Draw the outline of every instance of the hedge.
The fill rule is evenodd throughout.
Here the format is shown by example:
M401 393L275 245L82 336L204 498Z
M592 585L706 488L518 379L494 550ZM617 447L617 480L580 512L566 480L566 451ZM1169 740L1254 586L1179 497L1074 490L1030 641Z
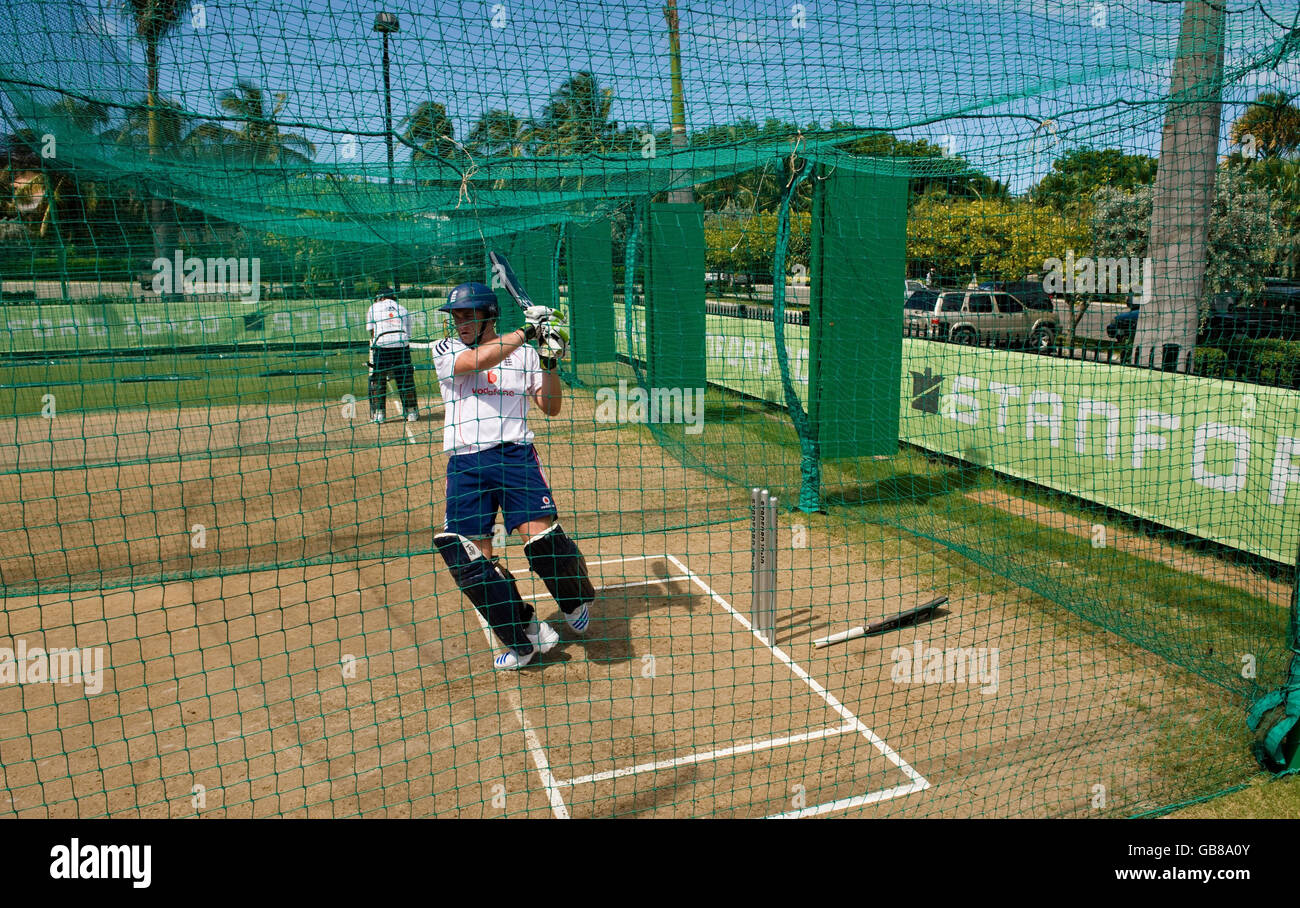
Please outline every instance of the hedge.
M1300 389L1300 342L1275 339L1233 339L1226 350L1214 347L1197 347L1194 363L1194 374L1217 378L1233 379L1286 388Z

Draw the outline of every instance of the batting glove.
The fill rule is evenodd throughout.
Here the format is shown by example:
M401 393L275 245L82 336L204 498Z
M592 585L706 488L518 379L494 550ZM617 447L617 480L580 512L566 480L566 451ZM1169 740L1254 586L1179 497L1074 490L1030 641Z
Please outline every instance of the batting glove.
M528 307L524 313L526 323L533 325L539 334L541 333L541 328L549 322L555 314L555 310L545 306L539 305Z
M568 333L564 328L548 325L541 330L538 339L538 352L543 366L549 370L554 369L567 354L569 339Z

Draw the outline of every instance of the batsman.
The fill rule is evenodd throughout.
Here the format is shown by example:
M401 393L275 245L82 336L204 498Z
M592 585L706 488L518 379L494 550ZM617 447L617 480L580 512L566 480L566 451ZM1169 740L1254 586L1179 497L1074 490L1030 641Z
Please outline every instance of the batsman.
M541 467L526 416L531 402L549 417L560 414L564 389L555 369L567 351L567 338L551 324L556 311L542 305L525 308L526 327L501 336L496 333L497 295L485 284L473 282L455 286L442 310L451 314L456 334L434 345L433 358L445 407L444 451L448 453L445 526L433 541L456 582L507 649L493 659L496 670L519 670L560 642L558 632L536 618L533 607L522 599L513 577L492 549L492 530L498 509L503 513L505 529L520 534L530 569L542 579L574 633L586 634L595 593L583 554L559 523L556 502Z

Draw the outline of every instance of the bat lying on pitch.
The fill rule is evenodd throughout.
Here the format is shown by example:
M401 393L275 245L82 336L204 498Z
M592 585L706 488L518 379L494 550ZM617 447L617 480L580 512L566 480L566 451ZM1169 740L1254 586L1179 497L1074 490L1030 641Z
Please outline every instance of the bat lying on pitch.
M945 595L934 599L919 606L869 624L852 628L814 641L815 649L906 625L930 613L947 602L949 597Z

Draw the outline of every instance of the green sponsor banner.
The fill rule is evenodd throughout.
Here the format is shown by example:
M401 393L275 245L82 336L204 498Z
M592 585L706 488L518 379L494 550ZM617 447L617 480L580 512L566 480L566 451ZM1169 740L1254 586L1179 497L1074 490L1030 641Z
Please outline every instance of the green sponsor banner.
M978 464L1204 538L1285 563L1293 563L1300 535L1300 392L1119 366L903 339L902 438L912 444Z
M274 343L309 344L368 340L364 320L369 300L349 303L316 300L270 301L250 305L236 299L211 301L137 302L26 306L6 306L0 313L0 353L45 353L113 351L209 345ZM435 312L442 299L426 298L402 301L412 314L412 331L416 340L442 337L445 314Z
M899 438L909 444L977 464L1215 542L1284 563L1293 563L1300 537L1300 392L1119 366L903 338ZM771 323L709 315L705 320L708 382L783 406ZM795 385L806 405L808 328L787 325L787 346ZM621 305L617 307L619 351L626 354Z

